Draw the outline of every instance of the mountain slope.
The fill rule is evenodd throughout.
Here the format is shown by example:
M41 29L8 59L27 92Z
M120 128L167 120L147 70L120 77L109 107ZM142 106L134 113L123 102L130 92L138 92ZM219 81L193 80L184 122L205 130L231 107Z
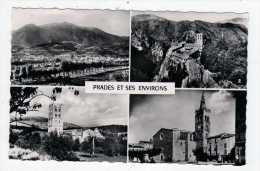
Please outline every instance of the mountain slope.
M125 43L129 39L126 37L122 37L110 34L96 28L82 27L78 26L65 22L61 23L55 23L38 26L31 24L25 26L13 32L12 37L12 45L24 47L31 47L52 42L57 42L70 41L86 45L87 46L96 46L116 44Z
M201 61L205 68L212 72L216 73L221 72L221 77L217 81L222 80L237 81L239 77L242 84L246 85L247 61L247 42L248 32L246 27L242 25L233 23L211 23L203 21L172 21L151 15L152 16L144 15L137 15L132 17L132 33L131 37L132 55L131 61L132 65L131 72L131 77L132 81L152 81L154 75L158 70L161 61L156 64L153 60L154 57L152 51L156 44L163 52L162 60L164 59L167 51L171 46L171 42L180 42L185 40L189 35L190 31L194 31L196 33L203 33L203 48L201 57ZM147 71L143 68L150 68Z
M30 116L32 117L23 117L22 120L18 121L18 123L26 124L29 128L29 126L33 126L37 127L41 129L46 129L47 131L48 127L48 118L44 117L34 117ZM81 127L75 124L67 122L64 122L63 125L64 129L70 129L77 128L81 128ZM13 123L13 125L16 125L15 121L11 123Z

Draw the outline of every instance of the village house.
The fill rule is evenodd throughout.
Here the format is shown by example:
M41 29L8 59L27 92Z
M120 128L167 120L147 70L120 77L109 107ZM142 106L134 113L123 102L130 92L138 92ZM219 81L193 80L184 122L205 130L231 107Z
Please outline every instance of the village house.
M208 144L207 149L208 147L207 153L209 157L209 158L219 160L223 160L226 158L231 154L232 150L235 150L235 134L223 133L213 136L207 138Z

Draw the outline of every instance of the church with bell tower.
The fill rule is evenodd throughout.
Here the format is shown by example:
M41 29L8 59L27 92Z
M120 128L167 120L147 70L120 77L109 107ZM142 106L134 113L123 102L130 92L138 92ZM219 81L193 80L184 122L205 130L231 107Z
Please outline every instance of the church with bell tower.
M211 112L211 110L207 108L205 98L204 92L203 90L200 102L200 106L195 112L195 130L196 148L199 149L203 149L203 152L207 153L207 138L209 137L210 133L210 118L209 116Z

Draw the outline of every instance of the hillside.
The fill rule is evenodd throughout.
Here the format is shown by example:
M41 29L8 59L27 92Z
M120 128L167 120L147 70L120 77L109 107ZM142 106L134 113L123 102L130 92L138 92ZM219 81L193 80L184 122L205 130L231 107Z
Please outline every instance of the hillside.
M89 129L96 129L96 128L100 130L100 132L109 133L114 133L123 132L127 132L127 126L125 125L103 125L105 126L100 126L88 128Z
M86 127L82 127L76 124L75 124L68 122L63 122L64 129L76 129L93 130L97 129L100 131L106 133L112 133L123 132L127 132L127 126L123 125L106 125L102 126ZM18 121L18 126L21 125L25 125L23 126L29 127L33 126L37 127L41 129L46 129L47 131L48 119L49 118L44 117L40 117L36 116L38 117L23 117L22 120ZM16 125L16 123L12 121L12 125Z
M203 48L201 56L201 62L206 69L214 73L221 73L221 76L215 81L224 80L228 80L234 82L239 78L241 78L242 84L246 86L247 62L247 45L248 29L243 25L229 22L221 23L213 23L195 20L196 21L172 21L155 16L145 14L147 15L137 15L132 17L132 33L131 37L132 55L131 62L132 66L131 71L131 81L151 81L158 70L160 64L153 62L153 55L151 51L155 46L159 46L159 49L162 49L163 53L163 59L164 59L168 49L170 48L172 42L180 42L186 40L190 33L190 31L197 33L203 33ZM239 19L233 19L236 21Z
M34 49L38 52L44 50L50 54L54 54L59 52L59 50L66 51L74 51L79 50L82 54L87 47L95 47L99 48L99 51L95 51L93 52L109 54L112 51L120 51L117 53L128 54L128 45L129 37L119 36L107 33L97 28L85 27L78 26L67 22L61 23L55 23L38 26L33 24L28 24L17 30L12 33L12 44L13 50L18 51L24 48L29 48Z
M239 24L245 26L249 25L248 24L248 19L244 18L236 17L238 18L233 18L229 20L220 21L220 23L228 23Z
M12 37L12 45L18 45L24 47L31 47L52 42L58 42L69 41L78 43L90 46L96 45L97 46L113 44L117 44L125 41L128 37L122 37L110 34L96 28L81 27L69 23L63 22L65 23L55 23L44 25L39 26L31 24L25 26L13 32Z
M49 129L48 128L48 118L44 117L23 117L22 120L18 121L18 126L20 125L28 127L32 127L32 126L45 130ZM64 122L63 125L64 125L64 129L70 129L77 128L81 128L81 127L75 124L67 122ZM14 122L12 122L12 125L16 125L16 123Z

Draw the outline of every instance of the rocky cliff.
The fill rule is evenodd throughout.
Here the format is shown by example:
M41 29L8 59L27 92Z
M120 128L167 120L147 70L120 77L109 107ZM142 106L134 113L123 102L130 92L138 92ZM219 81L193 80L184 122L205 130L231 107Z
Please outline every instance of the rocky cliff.
M247 65L247 29L244 25L226 22L224 23L212 23L201 21L182 21L176 22L152 15L143 15L132 16L132 34L131 40L132 54L131 62L132 66L131 71L131 81L153 81L160 70L161 65L165 59L167 55L174 56L167 51L177 42L179 43L185 41L186 43L190 43L194 42L194 37L193 33L203 33L203 48L198 61L197 54L184 61L176 58L171 60L174 64L168 70L165 81L176 81L178 82L176 86L195 87L199 87L203 85L205 87L215 87L219 86L224 87L226 86L231 87L245 87L246 83ZM195 84L187 85L188 80L192 81L191 75L196 76L193 78L201 81ZM194 58L197 60L190 60Z

